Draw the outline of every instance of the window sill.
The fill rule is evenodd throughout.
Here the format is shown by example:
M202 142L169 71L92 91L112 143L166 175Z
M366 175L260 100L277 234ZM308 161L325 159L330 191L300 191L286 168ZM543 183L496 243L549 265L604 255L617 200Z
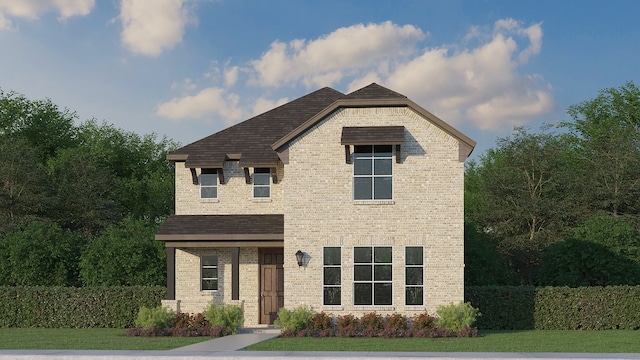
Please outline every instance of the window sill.
M267 203L272 202L272 199L270 198L252 198L252 202L259 203Z
M203 203L219 203L219 199L215 198L200 198L200 202Z
M426 307L423 305L406 305L404 308L405 311L426 311Z
M354 200L353 203L355 205L395 205L395 201L393 200Z
M322 311L344 311L344 307L340 305L324 305L321 307Z
M357 310L364 311L370 311L368 312L375 311L396 311L396 307L395 306L387 305L382 305L378 306L374 305L354 305L354 306Z

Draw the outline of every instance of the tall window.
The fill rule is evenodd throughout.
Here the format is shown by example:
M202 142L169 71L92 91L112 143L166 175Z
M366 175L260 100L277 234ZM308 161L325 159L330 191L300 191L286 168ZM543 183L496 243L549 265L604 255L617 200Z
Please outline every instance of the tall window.
M270 181L271 183L270 168L254 168L253 182L254 188L253 193L254 198L270 198Z
M392 305L392 247L354 247L354 305Z
M323 253L323 305L341 305L341 247L325 247Z
M424 260L423 253L423 247L415 246L417 247L405 247L405 301L406 305L423 305L423 273Z
M354 179L353 183L354 191L354 200L392 200L392 145L356 145L354 148Z
M200 198L217 198L217 190L218 180L217 169L202 169L199 181L200 181Z
M205 255L201 257L201 290L218 290L218 255Z

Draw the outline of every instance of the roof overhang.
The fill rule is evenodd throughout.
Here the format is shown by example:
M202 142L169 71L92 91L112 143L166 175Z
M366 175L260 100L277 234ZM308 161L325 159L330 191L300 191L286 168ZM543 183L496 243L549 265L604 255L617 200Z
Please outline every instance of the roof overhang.
M344 127L342 131L341 140L341 145L391 145L404 144L404 126L369 126L365 127Z
M269 215L173 215L169 217L156 233L155 240L166 242L166 247L238 247L255 247L282 246L284 239L284 216L280 214L271 214Z

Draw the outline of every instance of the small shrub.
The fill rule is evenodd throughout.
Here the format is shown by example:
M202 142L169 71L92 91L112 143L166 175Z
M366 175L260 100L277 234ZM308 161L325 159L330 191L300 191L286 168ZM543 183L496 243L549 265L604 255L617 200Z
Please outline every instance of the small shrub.
M307 309L306 307L300 306L291 311L285 308L281 308L278 312L277 318L274 323L276 325L281 326L282 330L290 330L299 331L308 328L310 323L311 318L313 314L311 310Z
M310 330L315 331L320 331L330 329L332 329L332 317L323 312L313 314L311 318L308 326Z
M360 326L365 330L379 330L383 328L384 322L382 316L374 312L363 315L360 319Z
M162 330L168 327L174 318L174 313L170 310L161 306L158 306L154 308L150 308L142 306L139 311L136 319L134 323L136 327L141 328L153 328Z
M454 332L457 332L464 328L470 328L475 323L476 319L480 314L478 309L474 308L470 303L464 303L460 302L459 304L452 304L445 306L439 306L437 309L438 318L437 323L438 327Z
M436 327L436 322L435 318L431 316L426 312L424 312L413 317L412 322L412 327L414 330L433 329Z
M345 314L347 315L338 316L336 324L336 329L340 330L347 327L355 327L355 328L359 327L359 322L357 318L355 318L355 316L351 314Z
M395 314L389 315L386 319L386 324L385 329L389 329L393 330L397 332L401 332L405 331L408 327L408 321L407 317L403 315L398 313L393 313Z
M203 317L214 327L219 326L225 328L232 334L234 334L238 332L243 323L243 314L241 306L237 305L225 304L220 307L213 302L211 302L208 307L203 313Z

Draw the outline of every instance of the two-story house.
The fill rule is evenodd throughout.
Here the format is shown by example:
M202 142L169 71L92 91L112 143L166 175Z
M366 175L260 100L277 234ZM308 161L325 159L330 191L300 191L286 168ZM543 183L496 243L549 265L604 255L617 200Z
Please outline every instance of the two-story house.
M336 315L353 314L359 316L367 312L413 314L424 311L435 312L436 306L464 300L463 189L464 162L475 146L475 142L406 97L375 83L346 95L330 88L321 89L176 150L166 157L175 164L175 215L169 217L155 238L166 243L169 297L163 305L185 312L201 312L209 301L243 304L246 327L273 323L281 306L291 309L301 305Z

